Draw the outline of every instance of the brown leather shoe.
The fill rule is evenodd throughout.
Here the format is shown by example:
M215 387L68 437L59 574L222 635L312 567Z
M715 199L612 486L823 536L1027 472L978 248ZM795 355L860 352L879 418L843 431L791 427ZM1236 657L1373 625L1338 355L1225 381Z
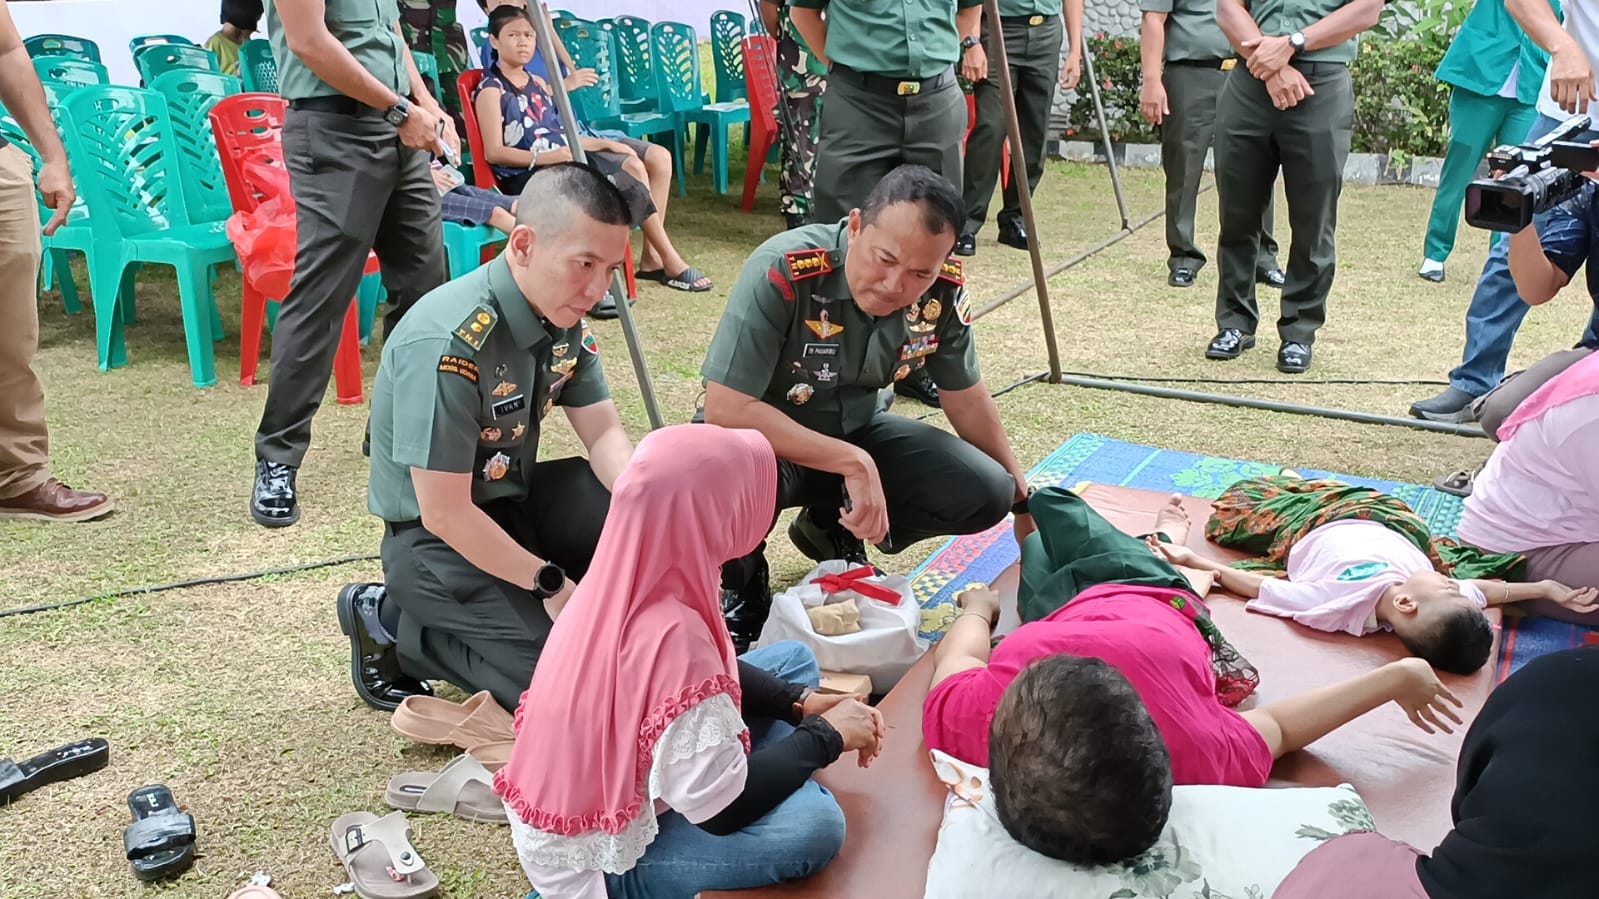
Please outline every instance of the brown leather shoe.
M51 478L37 487L13 498L0 500L0 519L27 519L60 522L81 522L105 516L114 510L114 500L104 494L75 490L57 479Z

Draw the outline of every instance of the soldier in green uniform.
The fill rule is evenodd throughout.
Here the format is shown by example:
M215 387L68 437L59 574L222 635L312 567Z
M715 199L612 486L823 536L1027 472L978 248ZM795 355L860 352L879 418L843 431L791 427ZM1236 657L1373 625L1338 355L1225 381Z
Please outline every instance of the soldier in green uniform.
M444 108L452 117L459 133L464 133L464 126L456 84L460 75L471 66L466 33L458 21L457 0L400 0L402 32L412 52L432 55L437 61L440 80L439 90Z
M816 561L843 559L866 564L865 542L895 554L928 537L981 532L1016 510L1019 537L1028 532L1025 478L1013 455L993 400L979 375L960 263L949 257L963 214L958 190L948 180L918 165L894 169L843 222L803 227L774 236L751 255L734 287L702 368L706 383L704 420L724 427L758 429L771 441L780 460L777 509L804 506L788 533L799 550ZM769 607L765 562L760 551L724 566L723 599L730 630L741 645L758 635ZM955 433L879 410L878 390L916 370L926 370L943 391L945 412Z
M1279 168L1282 173L1292 236L1277 328L1281 340L1276 367L1284 373L1302 373L1310 368L1315 333L1324 321L1336 263L1335 233L1338 201L1351 138L1354 104L1348 63L1355 58L1358 35L1376 23L1384 0L1230 0L1217 0L1217 22L1247 64L1232 68L1217 104L1215 162L1220 220L1216 322L1218 331L1205 352L1209 359L1232 359L1253 346L1260 317L1254 293L1262 220Z
M1233 49L1215 21L1215 0L1140 0L1142 15L1140 42L1143 75L1140 102L1142 116L1159 130L1166 183L1165 217L1168 251L1168 283L1175 287L1190 287L1208 259L1194 240L1194 222L1198 192L1206 158L1214 139L1217 100L1229 73L1238 62ZM1277 244L1272 234L1272 201L1268 195L1255 271L1257 282L1280 288L1283 276L1276 260Z
M405 695L426 691L426 680L443 678L469 692L488 689L500 704L512 710L528 683L554 617L589 565L609 505L610 487L633 452L607 388L595 341L582 317L601 299L628 249L629 220L625 201L605 177L587 166L541 166L525 188L505 251L495 261L426 295L386 341L373 389L369 510L385 522L381 553L386 584L352 584L340 591L337 606L341 627L352 642L352 676L360 696L374 707L393 708ZM538 462L542 422L559 405L589 456Z
M1036 191L1042 175L1049 118L1057 79L1066 91L1076 86L1081 66L1083 0L1040 0L999 0L998 9L1025 161L1013 160L1013 177L1025 171L1030 190ZM973 80L976 120L966 140L963 190L967 221L954 251L959 255L975 254L975 236L985 221L1001 167L1007 129L995 60L985 56L992 24L983 16L981 42L968 50L962 64L981 76ZM1003 187L1003 206L996 217L999 243L1021 249L1028 248L1016 182L1012 180ZM1069 34L1069 46L1063 63L1061 49Z
M760 11L767 32L776 38L776 62L782 108L778 112L779 124L783 131L782 158L780 185L780 209L790 229L811 223L810 208L813 194L817 151L820 134L820 111L826 87L827 62L824 56L814 50L794 25L786 0L761 0Z

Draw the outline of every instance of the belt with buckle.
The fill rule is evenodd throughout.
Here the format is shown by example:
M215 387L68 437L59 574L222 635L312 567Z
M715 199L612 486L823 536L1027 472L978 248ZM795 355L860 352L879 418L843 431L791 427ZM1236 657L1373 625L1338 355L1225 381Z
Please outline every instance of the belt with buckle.
M1052 17L1039 14L1019 16L1001 16L1000 20L1003 24L1016 25L1025 25L1031 27L1036 27L1043 24Z
M1229 71L1237 65L1237 58L1226 58L1224 59L1216 59L1194 60L1189 59L1175 60L1167 60L1164 65L1178 67L1189 67L1211 69L1218 69L1222 71Z
M840 63L835 62L829 72L829 78L837 78L869 92L903 97L914 96L924 92L930 92L955 82L953 67L937 75L924 79L901 79L877 74L862 72Z
M385 530L390 535L397 535L404 532L422 527L422 522L418 519L401 521L385 521Z
M342 95L334 95L288 100L288 107L293 110L322 112L357 117L383 117L383 111L360 102L350 97Z

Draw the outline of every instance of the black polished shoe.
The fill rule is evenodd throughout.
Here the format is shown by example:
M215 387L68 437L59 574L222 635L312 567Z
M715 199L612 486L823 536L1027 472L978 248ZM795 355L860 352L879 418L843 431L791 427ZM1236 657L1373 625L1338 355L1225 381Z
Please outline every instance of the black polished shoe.
M1024 250L1028 250L1028 237L1024 227L1020 223L1013 225L1000 227L997 239L999 243L1015 248Z
M784 213L786 229L791 230L812 224L811 216L807 213Z
M964 256L972 256L976 253L975 235L970 233L962 233L958 237L953 250L955 255Z
M870 565L864 542L840 524L835 524L830 528L824 528L812 519L809 508L800 510L788 530L788 535L796 548L813 561L843 560L857 566Z
M910 373L904 378L894 382L893 387L895 393L918 401L935 408L940 407L940 402L938 388L924 367Z
M1448 386L1435 396L1412 403L1409 408L1409 414L1416 418L1438 422L1453 423L1468 423L1478 419L1474 405L1477 398L1471 394L1452 386Z
M378 611L386 595L385 586L375 583L353 583L342 588L337 596L336 608L341 630L351 641L351 676L356 692L368 705L381 710L394 710L406 696L433 694L428 684L403 674L394 637L384 631Z
M295 482L297 469L293 466L257 459L256 474L250 508L251 516L257 523L267 527L283 527L295 524L299 518Z
M1179 267L1169 271L1168 280L1169 286L1184 288L1190 287L1194 284L1196 276L1196 270L1186 267Z
M1280 372L1292 374L1303 373L1309 369L1312 359L1312 351L1309 345L1297 342L1290 341L1282 344L1278 352L1276 367Z
M1227 328L1219 331L1206 349L1206 358L1214 360L1228 360L1236 358L1244 351L1255 346L1255 337L1235 328Z
M1274 288L1281 289L1285 283L1285 274L1279 269L1274 269L1270 271L1262 274L1258 274L1256 280L1258 284L1262 284Z
M724 585L721 592L721 605L723 617L738 653L745 653L758 639L770 612L771 600L768 566L762 556L754 576L737 590Z

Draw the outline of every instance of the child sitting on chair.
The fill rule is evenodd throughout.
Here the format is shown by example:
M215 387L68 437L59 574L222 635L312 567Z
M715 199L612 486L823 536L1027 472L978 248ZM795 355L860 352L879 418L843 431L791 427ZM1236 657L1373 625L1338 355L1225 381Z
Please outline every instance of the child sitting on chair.
M1221 587L1249 599L1248 610L1288 618L1317 630L1361 635L1391 629L1411 653L1443 671L1467 675L1480 669L1489 659L1494 633L1482 610L1487 606L1547 598L1578 611L1594 610L1594 590L1573 590L1551 580L1532 584L1479 580L1481 576L1507 576L1522 567L1520 555L1494 554L1431 535L1425 523L1398 497L1330 480L1306 480L1291 472L1239 481L1214 502L1206 536L1220 545L1266 555L1234 566L1201 557L1184 547L1162 545L1157 548L1173 564L1214 572ZM1274 569L1281 577L1242 568Z
M1402 659L1355 678L1240 714L1222 704L1215 670L1222 642L1182 575L1138 538L1123 534L1071 492L1053 488L1037 492L1028 504L1039 530L1023 543L1022 617L1043 609L1046 594L1058 607L1041 619L1024 624L991 649L991 629L998 617L999 597L984 587L961 595L961 611L936 649L933 685L923 707L925 743L964 761L988 766L1001 823L1015 840L1040 853L1080 865L1107 864L1135 857L1157 841L1170 812L1173 784L1263 786L1275 759L1392 700L1423 730L1452 732L1460 703L1422 659ZM1188 518L1174 501L1157 516L1156 529L1179 546L1187 538Z
M440 207L442 220L468 226L488 225L506 234L514 228L517 199L496 191L479 188L465 183L465 179L460 170L435 158L431 164L431 174L441 197Z

